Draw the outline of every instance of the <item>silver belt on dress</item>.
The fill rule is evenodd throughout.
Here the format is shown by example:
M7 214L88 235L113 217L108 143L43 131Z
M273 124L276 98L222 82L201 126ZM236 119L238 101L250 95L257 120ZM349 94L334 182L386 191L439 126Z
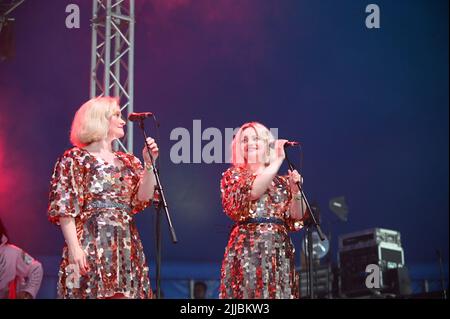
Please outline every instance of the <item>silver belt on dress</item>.
M86 208L89 209L89 208L106 209L110 208L113 209L118 209L122 210L131 211L131 209L130 205L109 200L95 200L87 204Z
M239 225L248 224L272 224L285 225L285 223L283 219L275 217L256 217L254 218L250 218L246 220L238 222Z

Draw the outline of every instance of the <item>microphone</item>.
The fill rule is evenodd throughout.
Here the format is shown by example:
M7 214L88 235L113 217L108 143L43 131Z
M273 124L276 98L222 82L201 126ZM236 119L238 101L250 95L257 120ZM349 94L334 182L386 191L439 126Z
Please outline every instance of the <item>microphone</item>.
M292 147L297 146L301 145L300 144L299 142L295 141L289 141L284 144L284 148Z
M133 113L129 114L128 119L129 120L133 122L140 121L148 117L154 116L152 112L142 112L140 113Z
M295 141L288 141L284 144L284 148L292 147L295 146L299 146L300 144L299 142ZM270 148L274 148L275 146L275 142L271 142L269 145Z

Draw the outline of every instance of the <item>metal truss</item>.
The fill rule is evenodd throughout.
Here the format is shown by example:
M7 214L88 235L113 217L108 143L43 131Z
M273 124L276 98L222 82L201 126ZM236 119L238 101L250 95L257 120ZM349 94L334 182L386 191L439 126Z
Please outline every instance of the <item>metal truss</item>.
M0 32L1 32L3 25L9 20L15 20L13 19L8 17L11 12L13 11L25 1L26 0L0 0Z
M119 141L115 146L116 149L120 148L126 152L133 153L133 123L128 120L128 115L133 112L134 106L133 102L134 98L134 50L135 4L134 0L93 0L92 31L91 62L90 91L90 97L103 96L114 96L119 97L121 111L125 112L127 120L126 133L123 141Z

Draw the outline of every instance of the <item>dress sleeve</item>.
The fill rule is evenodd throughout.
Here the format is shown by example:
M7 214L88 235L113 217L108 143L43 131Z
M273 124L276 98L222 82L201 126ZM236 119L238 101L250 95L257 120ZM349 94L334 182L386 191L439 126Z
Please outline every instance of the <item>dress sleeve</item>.
M132 212L135 214L143 210L148 207L153 203L159 202L160 197L158 191L155 189L153 196L153 198L147 201L142 201L138 199L138 192L142 177L143 179L144 170L143 166L140 160L136 156L131 155L131 162L135 176L133 180L133 188L132 192L131 201Z
M47 215L51 222L59 225L59 217L75 217L79 216L81 210L84 202L83 195L83 175L80 167L75 163L75 159L69 154L66 154L60 158L59 158L54 168L50 185L49 203Z
M249 206L251 202L251 191L253 183L256 177L256 175L249 172L249 171L242 168L232 167L223 173L220 186L221 186L222 205L225 213L232 219L235 221L241 221L248 217L249 210Z

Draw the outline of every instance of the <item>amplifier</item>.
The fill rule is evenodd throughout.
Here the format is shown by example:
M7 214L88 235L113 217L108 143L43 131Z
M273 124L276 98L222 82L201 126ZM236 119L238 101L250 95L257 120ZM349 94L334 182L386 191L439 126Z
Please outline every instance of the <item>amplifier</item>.
M319 265L315 264L313 269L314 269L312 276L313 278L313 284L314 294L316 298L332 298L334 275L332 269L330 265ZM300 271L300 298L309 298L307 293L308 287L308 273L306 270Z
M373 228L365 230L347 234L339 237L339 251L358 249L359 248L377 245L381 243L390 244L393 246L401 247L401 237L399 232L397 231L380 228Z
M401 246L400 236L399 232L395 231L378 228L345 235L339 238L339 252L338 257L340 272L340 288L341 294L348 296L358 296L373 293L366 286L365 282L368 274L365 272L367 265L374 264L380 266L380 290L384 290L391 285L386 274L389 269L395 269L404 267L405 263L404 258L404 252Z

